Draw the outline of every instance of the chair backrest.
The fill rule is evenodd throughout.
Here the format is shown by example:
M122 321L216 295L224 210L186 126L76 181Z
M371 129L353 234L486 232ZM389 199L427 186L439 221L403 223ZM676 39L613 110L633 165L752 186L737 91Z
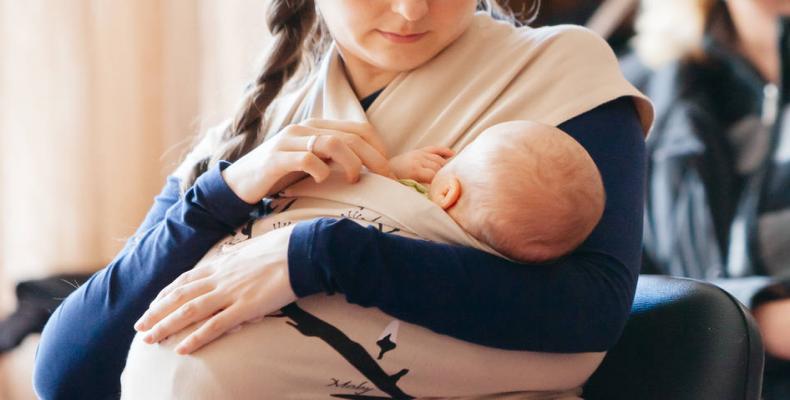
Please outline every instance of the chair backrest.
M758 400L760 396L764 358L764 350L757 326L747 310L728 293L711 284L691 279L644 275L640 277L630 318L620 339L585 386L583 397L588 400L604 399L741 400Z

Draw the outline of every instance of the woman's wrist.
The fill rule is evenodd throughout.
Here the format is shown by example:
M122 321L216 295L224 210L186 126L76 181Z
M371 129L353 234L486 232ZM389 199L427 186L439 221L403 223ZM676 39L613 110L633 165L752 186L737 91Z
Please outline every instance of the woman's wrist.
M232 164L225 161L220 161L217 165L211 168L197 179L193 187L188 190L185 195L187 201L198 201L201 203L201 207L206 209L212 216L222 223L228 226L231 231L247 221L256 206L248 203L244 201L235 194L224 179L222 172ZM195 197L191 200L190 197Z
M258 177L251 173L249 168L245 169L244 161L240 160L231 164L221 172L222 178L230 190L241 200L250 205L257 204L266 194L261 192L260 183L256 181Z

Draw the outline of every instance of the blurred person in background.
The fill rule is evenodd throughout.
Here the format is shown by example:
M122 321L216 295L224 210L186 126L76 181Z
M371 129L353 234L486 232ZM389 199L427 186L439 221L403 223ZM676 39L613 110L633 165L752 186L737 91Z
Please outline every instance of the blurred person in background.
M643 273L660 273L712 281L731 293L751 308L762 331L769 361L766 371L765 399L789 398L787 361L790 357L790 124L782 121L784 104L788 99L780 94L779 82L787 79L789 47L784 39L782 18L790 15L790 0L644 0L636 24L635 53L624 60L622 64L628 78L647 93L656 105L657 119L648 142L648 190L645 219L645 255Z

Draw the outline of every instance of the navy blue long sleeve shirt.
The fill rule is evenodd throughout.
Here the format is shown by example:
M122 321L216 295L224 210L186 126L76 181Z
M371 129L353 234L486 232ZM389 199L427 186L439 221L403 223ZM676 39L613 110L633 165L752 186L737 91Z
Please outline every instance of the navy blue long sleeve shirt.
M605 351L617 340L629 313L640 265L645 164L643 135L635 108L629 99L617 99L559 125L585 147L600 169L607 195L605 211L600 223L580 248L552 265L533 266L513 263L475 249L410 239L378 232L347 220L320 219L299 223L291 236L288 252L289 273L294 292L301 297L320 292L343 292L349 302L379 308L396 317L454 337L499 348L557 352ZM221 163L201 176L183 197L178 194L178 179L170 178L135 235L113 261L67 298L51 317L42 334L35 365L34 384L37 394L44 399L92 399L117 398L120 388L120 376L134 332L133 325L159 291L185 271L191 269L216 242L248 220L253 207L240 200L225 184L220 171L229 164Z

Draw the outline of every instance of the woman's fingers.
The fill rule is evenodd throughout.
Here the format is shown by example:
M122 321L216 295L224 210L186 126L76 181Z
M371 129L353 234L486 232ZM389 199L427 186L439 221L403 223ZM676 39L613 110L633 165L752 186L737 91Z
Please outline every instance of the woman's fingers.
M205 319L211 316L228 305L220 296L213 296L210 294L205 294L182 305L153 326L143 339L147 343L157 343L178 332L191 324Z
M307 152L298 152L293 152L283 153L279 156L287 166L287 171L302 171L313 177L315 182L319 183L325 180L330 175L331 171L328 165L315 154ZM279 186L276 191L280 190Z
M384 176L388 176L390 173L389 161L374 147L369 143L358 136L351 134L344 134L342 137L343 141L348 145L359 158L364 165L372 172Z
M312 175L316 182L322 182L329 174L329 168L323 160L332 160L338 163L346 173L346 177L349 182L356 182L359 178L359 174L362 169L362 161L346 143L335 135L327 135L316 136L313 152L307 152L306 149L300 149L290 146L285 146L281 149L294 150L290 153L285 153L288 160L288 170L293 171L300 170Z
M300 125L313 128L352 133L362 137L367 142L372 146L385 158L389 158L386 147L380 137L377 135L375 130L371 124L367 122L362 122L342 120L309 119L302 122Z
M167 286L159 292L154 301L157 301L169 294L173 290L178 287L183 286L189 283L205 277L210 275L211 271L202 267L197 269L193 269L182 274Z
M223 171L222 175L229 187L240 199L250 204L256 204L263 198L279 191L303 177L302 172L296 173L292 167L299 164L284 164L282 158L277 156L290 151L307 152L308 142L313 135L318 135L313 150L318 156L334 160L342 165L351 181L356 180L359 173L359 163L367 167L370 171L380 175L394 177L389 168L386 148L374 129L368 122L336 121L312 119L301 123L288 125L272 138L265 141ZM337 137L345 142L345 146L337 146L333 140L328 142L323 136ZM329 144L329 148L322 148L322 143ZM349 155L345 147L355 155ZM285 161L294 161L290 156ZM303 161L314 164L312 160Z
M345 134L345 139L349 146L353 146L356 153L366 167L373 172L385 176L390 176L389 166L387 161L389 157L386 147L383 142L377 134L373 126L366 122L331 120L313 119L309 119L298 125L308 130L302 134L311 135L316 133L323 134Z
M164 297L151 303L148 310L143 315L133 326L139 331L145 331L151 328L161 320L185 303L210 291L213 289L213 284L207 280L202 280L177 287Z
M433 160L427 159L422 161L422 167L430 169L435 172L442 168L442 164L439 163Z
M348 182L357 182L364 162L361 159L344 140L334 135L319 135L315 141L313 152L322 159L330 159L341 165L345 171Z
M426 158L442 166L443 166L449 162L449 160L438 155L430 153L426 153Z
M388 160L382 156L378 150L356 134L320 129L311 129L313 135L285 137L278 148L282 151L306 152L311 136L316 135L313 146L313 153L325 160L331 159L339 163L344 169L350 181L356 181L362 165L366 166L371 172L386 176L390 176L389 164Z
M177 353L185 355L195 351L217 338L228 331L241 324L248 319L245 312L243 312L243 307L239 305L233 305L221 311L209 319L193 332L185 339L179 343L175 349Z

